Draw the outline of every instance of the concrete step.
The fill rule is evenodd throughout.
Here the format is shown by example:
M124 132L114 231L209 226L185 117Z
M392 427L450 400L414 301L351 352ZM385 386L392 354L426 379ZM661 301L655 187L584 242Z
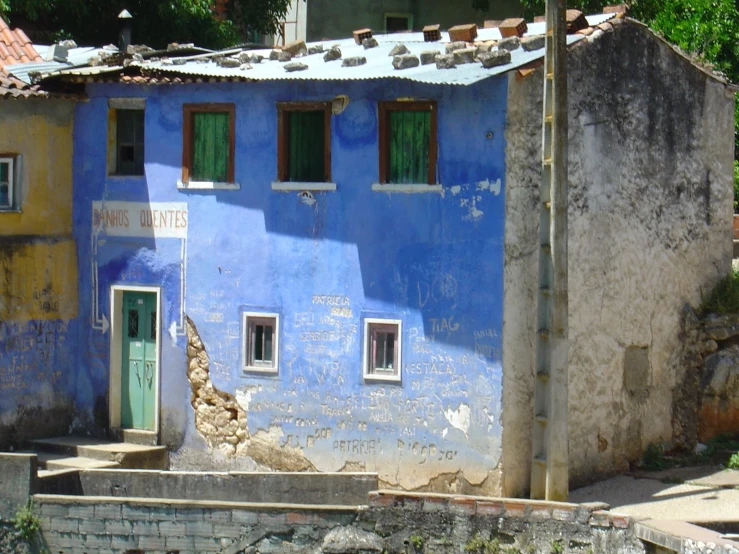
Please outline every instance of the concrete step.
M30 448L37 452L63 455L65 457L81 457L106 462L113 462L123 469L166 469L168 464L166 448L162 446L151 446L114 442L88 437L67 436L61 437L35 440L30 442Z
M42 452L37 454L39 468L44 470L53 471L68 469L113 469L121 467L119 463L112 461L106 461L86 457L74 456L67 456L63 454L58 454Z
M147 446L156 446L158 443L158 436L156 432L136 429L127 429L119 428L111 430L111 435L113 439L122 442Z

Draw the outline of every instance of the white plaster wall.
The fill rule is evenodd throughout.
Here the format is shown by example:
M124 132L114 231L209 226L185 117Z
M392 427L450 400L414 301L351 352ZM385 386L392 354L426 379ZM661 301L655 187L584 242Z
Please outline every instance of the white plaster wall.
M673 390L682 378L678 364L680 313L685 302L698 306L702 289L705 293L730 269L731 257L733 126L733 96L724 86L690 64L640 24L628 22L588 43L584 42L569 53L570 118L569 145L570 207L569 212L570 432L570 476L573 485L628 468L649 443L671 441ZM505 294L503 349L503 493L513 495L524 494L529 485L537 263L538 191L540 175L542 69L526 78L510 74L507 134L507 189ZM624 384L624 354L629 347L647 348L649 365L643 381L627 388Z

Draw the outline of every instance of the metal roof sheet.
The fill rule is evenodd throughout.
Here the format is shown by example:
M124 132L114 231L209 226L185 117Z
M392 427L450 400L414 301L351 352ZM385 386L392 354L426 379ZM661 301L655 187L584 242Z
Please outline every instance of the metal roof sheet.
M423 42L423 33L399 33L375 36L379 46L367 49L356 44L352 38L324 41L325 50L337 44L342 52L342 59L353 57L366 57L366 63L355 67L344 67L341 60L324 62L323 53L302 56L292 60L309 66L305 70L289 72L285 70L285 63L268 59L271 49L249 50L249 54L261 54L265 58L261 63L238 67L222 67L212 60L211 55L179 56L175 64L170 60L146 60L132 63L130 67L138 67L144 75L158 74L183 76L192 78L239 79L259 81L282 80L332 80L336 81L393 78L431 84L470 85L490 77L519 68L544 57L544 48L529 52L519 48L511 52L511 62L487 70L478 62L459 65L451 69L437 69L435 64L422 65L412 68L400 70L394 69L390 52L396 44L405 44L411 54L418 56L423 52L436 50L443 54L448 43L448 33L444 32L440 42ZM43 77L65 76L88 77L120 72L123 67L95 66L60 69L45 73ZM497 28L478 29L477 43L501 39ZM613 18L616 14L599 14L587 17L589 25L594 26ZM546 25L542 23L530 23L526 37L544 34ZM567 36L568 46L586 38L581 33ZM221 53L238 56L241 49Z
M6 68L8 72L18 79L26 83L32 83L31 73L47 74L62 70L80 66L86 66L91 58L96 58L100 52L113 52L107 48L79 47L68 50L67 62L53 61L43 61L15 64ZM41 47L45 54L49 47Z

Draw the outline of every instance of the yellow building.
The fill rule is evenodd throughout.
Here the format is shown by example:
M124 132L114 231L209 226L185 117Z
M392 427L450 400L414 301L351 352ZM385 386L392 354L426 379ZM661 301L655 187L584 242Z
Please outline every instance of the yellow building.
M72 416L73 386L66 370L72 359L69 337L70 321L77 317L77 254L72 232L72 137L75 99L51 95L14 77L11 70L11 65L43 61L22 30L11 30L0 18L0 449L11 445L20 438L19 430L23 429L23 437L66 431Z

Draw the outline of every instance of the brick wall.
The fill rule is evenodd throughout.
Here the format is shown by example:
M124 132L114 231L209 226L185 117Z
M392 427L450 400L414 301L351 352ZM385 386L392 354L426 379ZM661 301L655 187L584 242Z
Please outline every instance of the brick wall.
M373 492L367 506L317 506L278 504L209 503L200 501L183 501L36 495L35 501L48 551L57 554L79 553L94 554L212 553L235 554L243 552L413 552L413 544L420 540L424 547L419 552L462 553L473 537L495 538L515 549L509 552L550 552L554 542L560 542L566 552L610 554L642 553L645 549L634 535L632 521L602 510L600 504L581 505L447 495Z

